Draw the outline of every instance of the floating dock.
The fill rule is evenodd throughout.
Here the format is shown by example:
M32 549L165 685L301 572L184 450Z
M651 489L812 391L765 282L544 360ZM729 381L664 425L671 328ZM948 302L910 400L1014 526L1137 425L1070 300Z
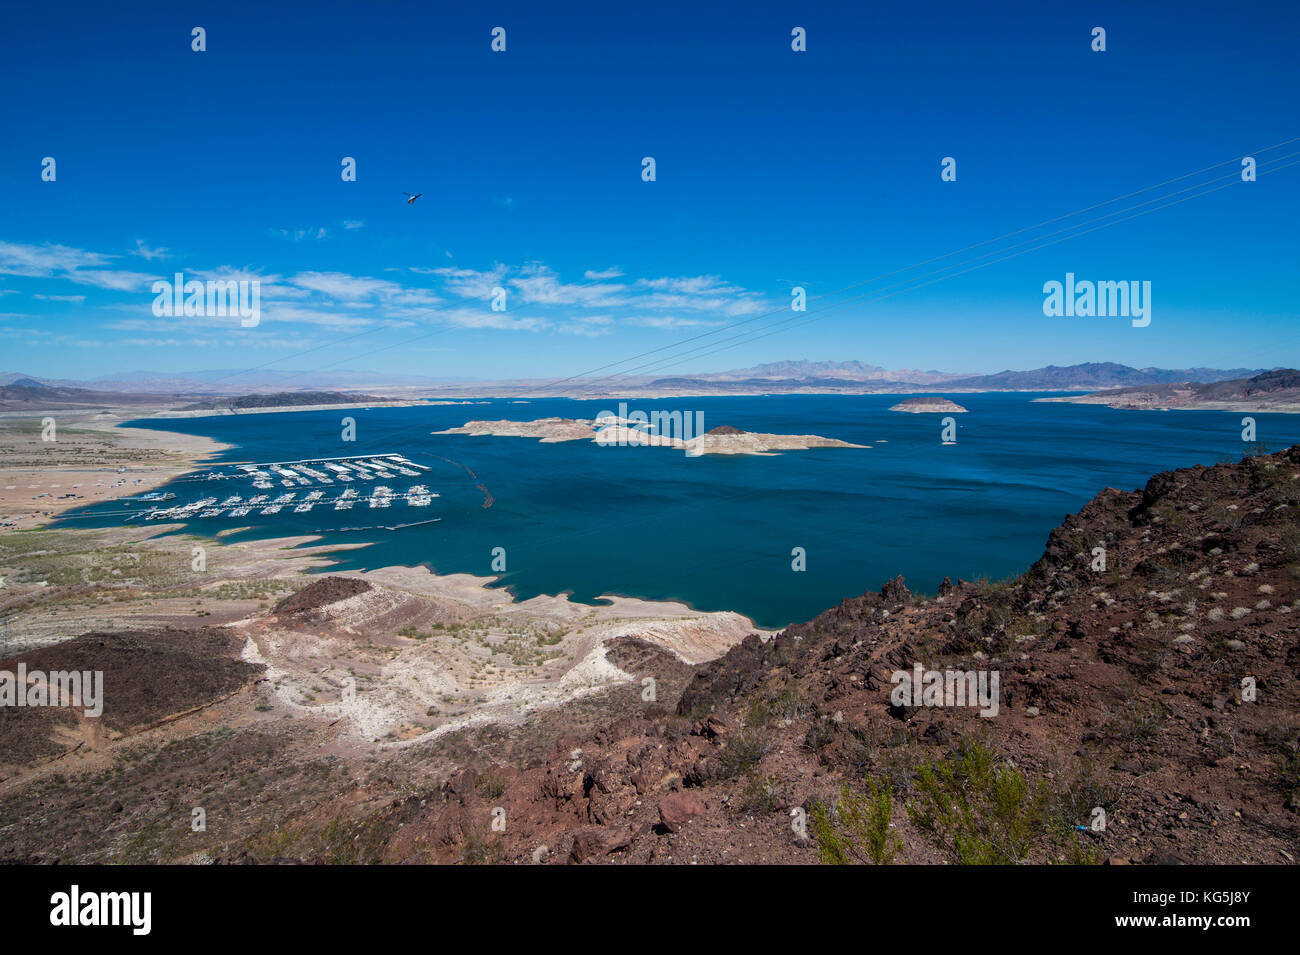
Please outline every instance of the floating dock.
M372 509L390 508L394 502L405 501L409 507L427 508L438 495L422 483L398 490L387 484L372 484L379 480L399 482L401 478L418 478L432 469L396 452L290 461L236 464L214 469L199 478L203 480L245 480L255 492L280 492L272 499L271 493L231 494L218 504L216 497L205 497L192 502L163 507L154 507L142 516L147 520L187 520L191 518L242 518L255 511L260 515L273 516L287 509L295 513L309 513L316 505L331 506L337 511L350 510L357 502L364 502ZM175 493L152 492L137 499L143 502L157 504L175 499ZM371 484L368 492L354 485ZM330 493L339 489L339 485L347 485L334 497ZM388 529L417 525L399 524ZM301 489L309 489L301 498ZM142 515L132 514L128 520Z

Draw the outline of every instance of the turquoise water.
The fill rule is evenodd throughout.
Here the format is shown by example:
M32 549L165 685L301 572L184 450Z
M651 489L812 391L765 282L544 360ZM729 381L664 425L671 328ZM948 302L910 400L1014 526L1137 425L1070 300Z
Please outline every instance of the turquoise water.
M506 548L506 571L498 582L521 598L566 592L585 602L607 593L683 602L704 610L739 610L766 628L802 621L901 572L912 589L932 594L943 577L998 578L1021 572L1037 559L1051 529L1105 487L1138 488L1156 471L1242 456L1240 413L1118 411L1094 406L1034 403L1032 393L956 395L963 407L956 445L940 445L940 416L890 413L899 396L791 396L683 398L629 402L630 409L703 411L706 430L726 423L750 431L820 435L873 446L869 449L815 449L768 456L695 457L660 447L602 447L585 441L543 445L536 439L429 434L473 419L587 417L617 409L617 402L558 399L136 421L142 427L204 435L235 446L216 461L275 461L396 451L434 469L422 477L380 481L399 491L416 482L442 494L429 508L369 509L363 501L346 513L319 506L309 513L190 520L185 532L209 535L227 527L253 527L226 540L327 532L327 541L370 542L368 547L337 554L337 568L366 570L389 565L427 565L435 571L492 575L493 548ZM1300 442L1300 416L1255 415L1259 440L1276 450ZM202 497L253 493L247 482L181 480L168 486L177 504ZM122 506L106 504L69 513L62 524L118 523ZM342 531L337 528L425 520L437 516L441 522L407 529ZM340 421L346 415L356 419L356 442L342 442ZM794 547L806 549L806 572L791 570ZM487 509L477 483L485 486L495 502Z

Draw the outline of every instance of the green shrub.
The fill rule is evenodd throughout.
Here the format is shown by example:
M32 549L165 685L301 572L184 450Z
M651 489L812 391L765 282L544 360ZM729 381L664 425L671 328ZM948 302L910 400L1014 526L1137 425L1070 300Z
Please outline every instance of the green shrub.
M1032 783L1013 766L997 765L991 751L981 744L963 741L959 752L939 764L918 766L915 786L916 798L907 802L906 809L914 825L959 864L1015 864L1024 861L1034 847L1054 830L1050 813L1050 793L1042 782Z
M481 795L486 799L496 799L504 794L506 786L505 781L501 775L494 770L489 770L480 777L477 783L477 787Z
M837 804L832 810L820 804L813 807L812 828L821 861L826 864L843 865L855 863L890 864L901 847L901 842L889 828L893 813L893 789L887 784L882 786L868 777L866 795L857 794L846 784L842 784Z
M772 745L771 734L764 728L746 726L728 735L727 742L719 758L722 778L729 779L750 773L770 750Z
M737 805L741 812L752 813L770 813L775 811L777 802L776 793L779 783L778 777L772 776L765 778L752 772L747 778L745 785L740 794Z

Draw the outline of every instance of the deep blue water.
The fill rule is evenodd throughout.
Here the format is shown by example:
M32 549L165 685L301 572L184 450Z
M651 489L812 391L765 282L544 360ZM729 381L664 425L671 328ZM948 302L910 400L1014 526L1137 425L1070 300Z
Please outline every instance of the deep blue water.
M426 564L436 571L491 575L492 548L506 548L507 571L499 582L520 597L567 592L586 602L603 593L682 601L703 610L739 610L767 628L802 621L901 572L913 590L932 593L944 576L995 579L1021 572L1037 559L1051 529L1105 487L1138 488L1156 471L1242 456L1241 413L1121 411L1092 406L1032 402L1032 393L955 395L970 413L960 416L957 444L941 446L939 416L889 412L900 396L792 396L684 398L630 401L631 409L703 410L706 430L725 423L750 431L817 434L873 446L869 449L816 449L769 456L695 457L665 448L600 446L586 442L540 444L536 439L429 434L473 419L587 417L618 409L614 402L559 399L177 419L140 420L143 427L205 435L235 446L217 461L278 461L396 451L435 469L424 477L382 481L400 491L418 480L441 494L429 508L370 509L362 502L346 513L319 506L310 513L191 520L186 532L209 535L224 527L254 527L226 540L331 531L328 540L373 542L369 547L337 554L339 569ZM1258 440L1277 450L1300 441L1300 416L1256 415ZM247 482L182 480L168 486L179 502L252 491ZM73 512L65 520L79 525L117 522L121 505L106 504ZM402 523L436 516L437 524L392 531L332 531L338 527ZM346 415L357 419L356 443L342 442L340 420ZM471 469L496 501L490 509L466 471L436 454ZM806 548L807 571L791 570L793 547Z

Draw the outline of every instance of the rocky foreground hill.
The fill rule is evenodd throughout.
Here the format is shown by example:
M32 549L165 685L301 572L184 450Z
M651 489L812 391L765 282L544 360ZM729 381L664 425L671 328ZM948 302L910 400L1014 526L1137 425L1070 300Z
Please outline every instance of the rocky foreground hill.
M762 643L756 636L694 672L682 693L585 736L560 739L547 759L525 770L485 765L460 772L436 793L392 803L378 818L403 825L384 850L390 859L408 858L422 842L448 861L473 853L509 861L804 862L827 857L824 847L871 846L871 817L856 794L893 792L890 829L876 840L897 861L1293 862L1300 833L1300 617L1300 448L1232 464L1158 474L1140 491L1107 490L1051 533L1043 557L1021 578L1006 584L948 583L934 599L916 599L899 579ZM1002 708L990 719L967 709L891 706L891 674L920 662L933 668L1000 672ZM494 836L489 825L494 807L505 809L506 830ZM859 839L837 804L864 817ZM795 831L800 808L809 822L808 838ZM1098 806L1105 813L1105 831L1093 831ZM649 658L630 668L638 674L655 670Z
M754 634L712 661L693 665L660 643L627 632L604 645L604 659L627 677L613 688L578 697L516 725L469 725L453 733L376 748L345 735L259 703L264 722L242 723L283 674L205 628L203 659L188 655L174 631L135 661L145 681L156 659L162 680L196 679L204 697L169 739L124 748L109 766L6 777L0 819L4 858L46 862L109 858L148 861L759 863L874 862L1293 863L1300 829L1300 447L1233 463L1161 473L1139 491L1105 490L1050 534L1042 557L1020 578L1002 583L945 581L934 598L912 595L901 578L767 639ZM998 676L996 716L970 706L910 705L894 695L895 674L922 667ZM324 584L267 612L267 620L324 621L335 604L374 598L356 585ZM136 633L117 651L111 635L97 634L45 650L72 666L96 653L137 651L146 637ZM134 694L132 712L111 725L158 725L145 693ZM0 723L1 737L31 753L42 753L29 724L26 735ZM210 829L197 836L187 828L193 806L207 806ZM265 681L242 702L232 683ZM77 741L76 726L60 726L61 739Z

